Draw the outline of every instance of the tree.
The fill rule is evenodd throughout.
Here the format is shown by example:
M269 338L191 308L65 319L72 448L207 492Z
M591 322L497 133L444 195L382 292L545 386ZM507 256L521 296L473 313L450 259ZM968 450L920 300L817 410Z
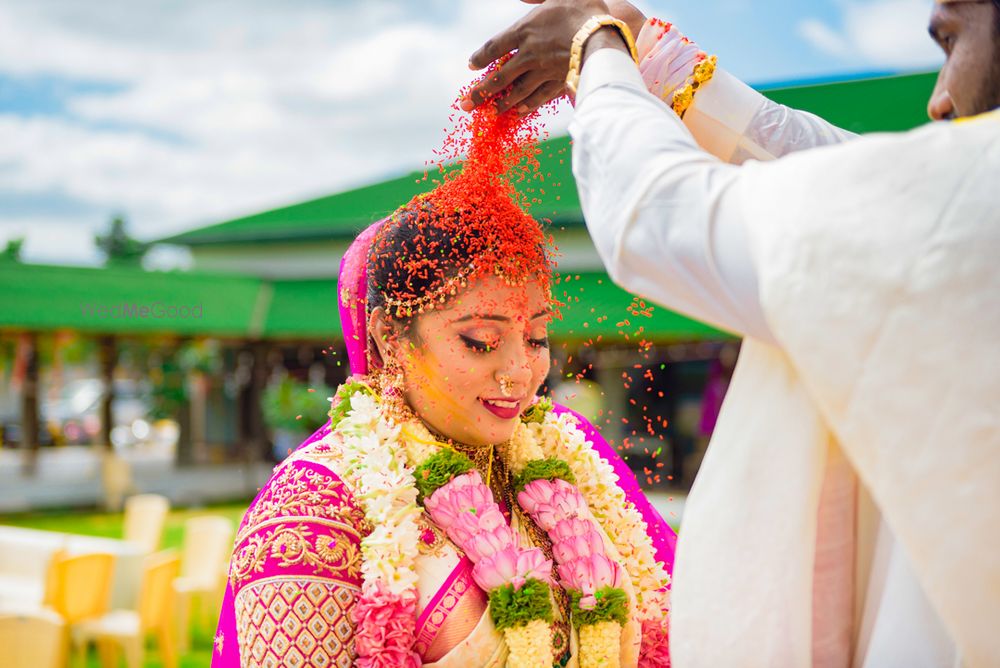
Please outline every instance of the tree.
M0 253L0 260L4 260L14 262L21 262L21 254L24 241L23 237L9 239L5 248Z
M94 242L104 253L106 260L106 264L119 263L137 264L151 244L139 241L129 236L126 230L126 220L121 216L115 216L110 222L109 232L105 235L97 235Z

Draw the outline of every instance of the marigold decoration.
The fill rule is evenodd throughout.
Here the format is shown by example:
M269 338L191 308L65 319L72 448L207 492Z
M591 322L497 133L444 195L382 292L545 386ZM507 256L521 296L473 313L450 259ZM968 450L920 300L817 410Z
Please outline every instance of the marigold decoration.
M602 668L619 665L619 639L622 625L613 620L588 624L580 628L580 647L587 647L591 650L582 654L579 662L580 668Z

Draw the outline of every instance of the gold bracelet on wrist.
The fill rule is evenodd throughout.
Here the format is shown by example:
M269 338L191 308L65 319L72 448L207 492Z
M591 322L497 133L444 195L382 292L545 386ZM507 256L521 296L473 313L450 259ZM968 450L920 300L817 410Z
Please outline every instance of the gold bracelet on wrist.
M571 43L569 67L566 79L566 85L571 95L575 96L579 82L585 42L599 29L606 26L614 27L619 31L629 50L633 61L639 63L634 39L629 28L626 23L609 15L595 15L588 19L581 27L574 36Z

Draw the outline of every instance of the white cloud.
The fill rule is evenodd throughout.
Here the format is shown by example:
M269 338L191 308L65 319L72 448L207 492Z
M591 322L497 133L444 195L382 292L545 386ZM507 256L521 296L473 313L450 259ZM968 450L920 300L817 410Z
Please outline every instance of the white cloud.
M99 265L103 259L93 242L95 230L105 228L108 224L104 220L98 228L96 222L80 217L65 217L35 216L24 218L4 216L0 221L0 247L5 247L9 239L21 238L25 240L21 252L22 258L38 263ZM95 223L94 228L89 223Z
M848 58L851 54L851 48L844 36L837 32L821 21L810 18L801 21L798 26L798 32L805 40L824 53L840 58Z
M278 3L250 0L241 3L157 2L81 3L71 0L26 3L0 0L0 74L20 77L45 76L120 84L117 90L79 93L67 101L68 114L43 116L0 115L0 204L3 192L34 195L57 192L93 208L126 212L138 237L154 237L346 188L420 167L441 143L454 96L474 75L464 65L469 54L489 36L531 8L510 0L413 4L396 1L321 3L310 0ZM30 232L25 254L32 260L46 258L40 238L57 223L39 214L37 232ZM90 216L61 218L58 236L66 239L65 226L87 227L79 242L107 224ZM0 243L15 222L0 212ZM80 260L91 259L90 249L79 249ZM74 244L64 244L60 253L71 252ZM562 116L553 127L566 126Z
M840 59L846 64L862 64L867 66L912 69L937 66L942 60L942 55L927 34L927 25L932 6L930 0L876 0L865 2L847 2L841 6L841 26L835 28L814 18L803 19L798 25L798 34L820 52Z

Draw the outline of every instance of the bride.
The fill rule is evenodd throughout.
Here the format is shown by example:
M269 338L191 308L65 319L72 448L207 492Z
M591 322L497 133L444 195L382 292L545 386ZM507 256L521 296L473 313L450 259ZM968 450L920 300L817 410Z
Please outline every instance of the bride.
M249 507L238 533L213 655L213 666L513 666L668 666L667 615L675 535L641 493L629 469L590 424L572 412L535 396L550 366L546 329L557 307L550 295L551 265L543 231L525 212L511 214L498 226L496 206L468 197L459 204L440 193L417 199L360 234L343 259L338 283L340 312L353 375L333 397L330 421L283 462Z

